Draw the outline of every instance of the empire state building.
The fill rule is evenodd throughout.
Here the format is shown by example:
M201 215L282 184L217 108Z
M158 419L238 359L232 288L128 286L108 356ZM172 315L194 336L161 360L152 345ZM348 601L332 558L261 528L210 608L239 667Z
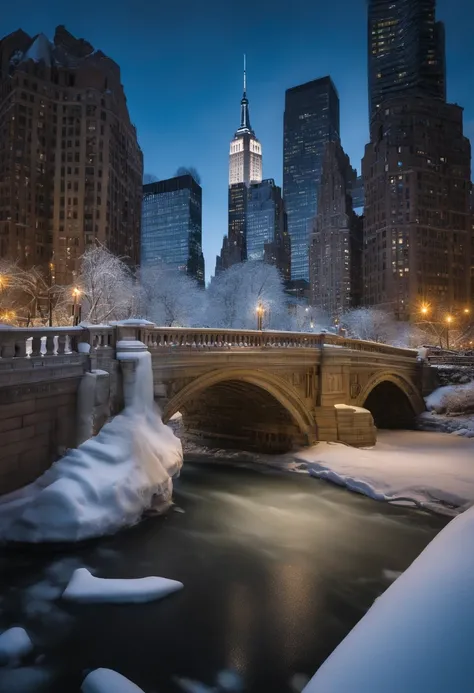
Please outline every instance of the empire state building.
M244 183L247 185L254 183L260 183L262 180L262 150L261 145L250 125L249 104L246 92L246 77L245 60L244 63L244 72L243 95L241 101L241 114L240 125L235 134L230 144L229 161L229 186L235 184Z
M250 125L249 104L246 92L246 69L244 56L243 95L241 101L241 111L240 124L230 144L229 160L228 217L228 233L224 237L221 253L216 259L216 274L234 265L247 260L246 232L247 226L247 208L248 190L250 185L261 183L262 179L262 150L261 145Z

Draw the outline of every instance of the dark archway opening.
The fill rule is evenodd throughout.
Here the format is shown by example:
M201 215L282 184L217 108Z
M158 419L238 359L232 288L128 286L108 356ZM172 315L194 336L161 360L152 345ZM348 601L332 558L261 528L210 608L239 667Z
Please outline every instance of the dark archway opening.
M180 408L186 433L207 446L263 452L273 454L283 453L306 444L306 438L288 410L268 392L257 386L243 381L225 381L211 386L193 398L189 400Z
M396 385L389 381L384 381L375 387L370 393L363 406L371 412L375 423L376 427L380 429L404 429L413 430L415 427L415 412L406 394Z

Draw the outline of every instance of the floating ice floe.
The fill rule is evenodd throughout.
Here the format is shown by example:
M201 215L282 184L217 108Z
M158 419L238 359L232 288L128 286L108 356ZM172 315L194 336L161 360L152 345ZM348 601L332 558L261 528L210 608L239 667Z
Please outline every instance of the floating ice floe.
M183 588L183 583L175 580L154 576L135 579L107 579L94 577L86 568L80 568L75 571L63 595L63 599L84 603L139 603L148 602L160 599Z
M13 627L0 634L0 666L10 665L18 663L20 660L31 652L33 648L33 644L27 632L21 627Z
M82 693L144 693L142 689L120 674L116 671L104 668L100 668L93 671L87 675L82 684L81 689Z

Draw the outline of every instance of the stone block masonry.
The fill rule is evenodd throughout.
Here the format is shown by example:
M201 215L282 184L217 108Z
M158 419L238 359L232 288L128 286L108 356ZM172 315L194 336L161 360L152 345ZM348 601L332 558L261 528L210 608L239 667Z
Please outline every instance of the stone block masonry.
M75 446L76 424L75 426L77 393L81 377L76 376L52 381L14 387L0 387L0 493L8 492L31 482L44 472L67 448Z

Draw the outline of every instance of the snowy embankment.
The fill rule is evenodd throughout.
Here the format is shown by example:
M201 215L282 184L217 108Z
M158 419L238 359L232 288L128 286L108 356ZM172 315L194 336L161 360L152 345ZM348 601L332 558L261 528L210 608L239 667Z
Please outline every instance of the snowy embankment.
M472 665L472 645L474 638L474 507L448 524L404 573L376 601L369 611L323 664L305 689L303 693L361 693L376 692L391 693L414 692L445 693L449 691L460 693L474 691L474 669Z
M153 382L151 370L151 357L148 351L118 351L118 360L136 360L136 376L130 404L123 412L105 425L97 436L84 442L79 448L71 450L35 482L24 488L0 498L0 540L23 542L72 542L114 533L122 528L137 523L145 512L154 509L158 511L167 508L171 504L172 478L180 470L182 463L182 445L169 428L163 424L153 402Z
M469 438L474 438L474 381L461 384L451 384L439 388L426 398L427 411L419 417L419 428L426 430L437 430Z

